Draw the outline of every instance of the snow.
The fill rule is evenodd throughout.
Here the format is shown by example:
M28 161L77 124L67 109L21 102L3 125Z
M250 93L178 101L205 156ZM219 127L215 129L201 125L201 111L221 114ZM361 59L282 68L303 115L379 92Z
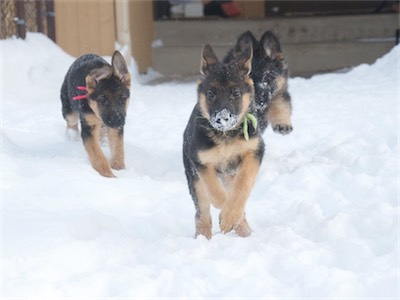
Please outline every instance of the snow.
M71 141L66 138L59 93L63 77L74 59L41 34L28 34L26 40L0 40L1 54L1 294L2 298L71 299L228 298L305 298L399 298L399 147L399 45L371 65L361 65L344 74L327 74L306 78L290 78L289 85L294 107L293 120L294 130L289 136L281 136L268 129L265 134L266 152L257 181L247 206L247 217L254 231L250 238L239 238L234 233L220 234L218 227L218 211L213 209L214 237L209 241L202 237L194 239L194 207L187 188L181 156L182 134L196 99L196 82L171 82L155 85L144 84L135 70L125 132L125 141L127 170L115 171L116 179L100 177L91 167L81 141Z

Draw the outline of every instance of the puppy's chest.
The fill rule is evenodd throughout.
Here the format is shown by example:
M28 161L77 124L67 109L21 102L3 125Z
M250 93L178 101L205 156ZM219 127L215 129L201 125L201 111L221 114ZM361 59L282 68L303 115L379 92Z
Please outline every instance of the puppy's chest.
M218 144L211 148L206 150L202 150L198 152L198 157L202 165L212 167L214 167L219 174L228 176L235 175L242 162L244 156L248 154L257 150L259 142L260 141L256 138L247 141L242 139L238 139L232 142L226 142Z

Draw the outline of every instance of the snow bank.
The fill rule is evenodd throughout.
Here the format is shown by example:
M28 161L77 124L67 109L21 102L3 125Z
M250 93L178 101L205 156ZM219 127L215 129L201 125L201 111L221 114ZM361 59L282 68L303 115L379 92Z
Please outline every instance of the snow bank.
M187 190L181 158L182 133L196 99L196 83L169 83L152 86L140 84L134 79L125 137L128 170L116 171L117 179L102 178L92 169L81 142L68 141L65 137L65 125L61 115L59 91L64 75L73 59L41 34L28 34L26 41L15 39L0 41L1 57L1 153L2 297L39 299L118 298L136 299L157 298L353 298L395 298L399 296L398 287L399 274L398 155L399 46L371 65L361 65L346 74L325 74L308 79L294 78L289 83L294 105L293 134L282 137L269 130L265 133L266 153L256 185L248 202L247 217L255 232L251 237L243 239L232 234L220 234L217 226L218 212L214 210L214 238L209 241L203 238L194 239L194 208Z

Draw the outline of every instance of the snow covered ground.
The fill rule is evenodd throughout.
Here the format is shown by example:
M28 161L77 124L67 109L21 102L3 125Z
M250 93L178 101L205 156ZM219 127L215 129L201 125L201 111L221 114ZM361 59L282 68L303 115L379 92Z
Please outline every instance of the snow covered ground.
M294 107L293 121L294 131L288 136L280 136L268 129L265 134L266 152L259 176L247 207L247 217L254 231L250 238L239 238L233 233L219 234L217 213L214 209L214 238L209 241L202 237L194 239L194 208L187 189L181 157L182 133L196 99L196 83L166 83L153 86L140 83L143 79L135 75L125 131L127 170L114 172L119 178L112 179L101 177L91 167L81 141L67 141L59 96L59 90L64 76L73 59L41 34L29 34L26 40L1 40L1 252L2 298L68 299L229 298L376 298L399 298L399 219L398 202L399 180L398 149L399 127L399 46L372 65L361 65L344 74L325 74L308 79L294 78L289 81Z

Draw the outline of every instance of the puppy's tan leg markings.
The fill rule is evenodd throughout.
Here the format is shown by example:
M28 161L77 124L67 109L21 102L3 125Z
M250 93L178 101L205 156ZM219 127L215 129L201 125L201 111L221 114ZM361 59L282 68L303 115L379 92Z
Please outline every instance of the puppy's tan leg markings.
M260 163L253 152L250 152L242 157L242 163L233 183L232 189L229 196L229 200L225 202L220 215L220 228L222 232L229 232L243 221L244 217L244 209L259 170Z
M219 178L215 169L213 166L208 166L200 172L200 177L204 184L207 188L207 192L209 193L210 199L214 207L221 209L226 201L227 197L227 193Z
M291 111L292 111L290 102L286 100L280 96L278 96L272 100L266 114L267 120L271 125L274 130L283 133L283 134L291 132L293 128L291 121Z
M212 235L212 224L210 211L210 207L211 203L209 195L201 179L199 179L194 185L197 201L196 214L195 219L196 231L195 238L199 235L204 235L207 239L211 239Z
M84 140L84 145L92 165L95 170L99 172L102 176L109 177L115 177L111 170L110 166L104 154L101 149L100 144L100 137L101 121L93 114L89 114L84 116L86 122L91 128L91 136Z
M108 128L108 136L111 153L111 168L117 170L125 169L124 152L123 133L118 129L112 128Z
M66 115L67 129L72 129L78 131L79 131L78 127L79 117L78 113L73 113L69 115Z

